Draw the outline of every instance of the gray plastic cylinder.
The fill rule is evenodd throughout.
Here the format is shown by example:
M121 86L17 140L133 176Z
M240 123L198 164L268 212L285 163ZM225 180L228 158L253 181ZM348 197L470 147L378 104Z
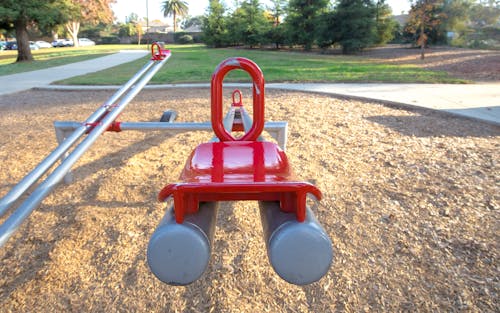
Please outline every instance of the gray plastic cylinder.
M176 223L174 215L173 208L169 209L150 239L147 251L147 259L150 269L156 277L165 283L172 285L186 285L191 283L198 279L205 271L208 265L211 253L211 249L216 223L216 217L218 209L218 203L214 202L208 203L200 203L199 213L186 215L183 224Z
M332 263L333 257L333 252L332 243L329 237L323 228L316 219L310 208L306 208L306 220L301 223L297 221L295 213L285 213L280 210L279 202L266 202L259 202L261 218L268 255L269 260L276 273L287 282L297 285L304 285L312 283L322 278L328 271Z

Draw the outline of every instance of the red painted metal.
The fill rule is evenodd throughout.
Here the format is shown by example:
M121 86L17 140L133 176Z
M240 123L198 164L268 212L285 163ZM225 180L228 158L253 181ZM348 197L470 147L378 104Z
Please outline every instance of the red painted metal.
M235 89L232 94L232 106L235 107L242 107L243 105L242 98L242 94L240 90L236 89ZM236 95L238 95L238 101L236 101L235 96Z
M151 45L151 53L152 57L151 60L158 61L165 59L171 52L170 50L164 48L163 44L161 44L157 42L156 42Z
M240 90L236 89L235 89L232 94L232 102L231 107L232 113L234 117L232 128L233 133L234 132L243 132L244 130L244 126L242 116L244 114L246 114L244 107L243 109L242 95ZM238 96L238 100L237 101L235 97L236 95Z
M320 190L310 183L297 181L292 173L285 153L275 144L271 142L243 141L205 143L200 145L192 152L180 177L183 183L170 184L163 188L158 197L160 201L164 201L171 195L174 199L175 215L177 223L182 223L186 214L197 213L199 202L216 201L256 200L265 201L280 201L282 211L291 213L295 211L298 222L304 222L306 212L305 205L307 193L311 193L320 201L321 197Z
M261 133L264 127L264 77L262 71L255 63L248 59L239 57L227 59L219 64L212 76L211 85L211 121L214 132L221 141L232 141L237 140L244 141L248 140L252 141L257 139ZM246 71L251 77L253 81L253 124L249 131L241 137L237 139L224 129L223 120L223 108L222 104L223 80L226 74L230 71L235 69L241 69Z
M185 214L192 214L198 212L199 202L216 201L254 200L265 201L279 201L281 210L285 212L295 213L298 221L303 222L306 216L306 200L307 194L311 194L320 201L322 195L319 189L310 183L297 181L294 176L289 165L285 152L274 143L257 140L261 133L264 126L264 79L261 71L256 64L245 58L230 58L221 63L217 68L212 77L211 92L212 128L221 142L202 143L192 152L180 176L182 183L170 184L164 187L157 196L160 201L165 201L168 197L173 196L175 217L177 223L183 223ZM251 129L240 138L236 139L224 129L222 117L222 81L227 72L234 69L242 69L248 72L253 80L253 109L254 117ZM237 89L233 94L233 105L230 110L244 110L241 99L241 94ZM240 101L236 103L234 95L239 93Z
M233 110L232 114L234 114L234 118L232 127L232 131L235 132L244 132L244 126L242 116L242 114L248 114L245 112L241 112L245 110L244 109L243 107L232 107L231 110Z
M115 121L113 122L112 122L109 126L106 131L116 132L120 132L122 131L121 126L121 122Z

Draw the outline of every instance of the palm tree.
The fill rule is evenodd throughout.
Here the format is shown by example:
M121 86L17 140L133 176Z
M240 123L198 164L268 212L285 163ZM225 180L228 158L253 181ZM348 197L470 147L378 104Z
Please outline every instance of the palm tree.
M165 18L166 17L172 15L173 15L173 18L174 32L176 32L176 21L177 15L182 16L186 16L188 13L188 6L186 2L187 1L179 0L166 0L163 2L162 9Z

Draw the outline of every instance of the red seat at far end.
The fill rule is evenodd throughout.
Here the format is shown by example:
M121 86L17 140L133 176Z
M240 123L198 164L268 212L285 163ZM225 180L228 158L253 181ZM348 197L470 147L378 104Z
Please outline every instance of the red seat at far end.
M316 199L321 200L321 192L312 184L295 180L290 167L285 152L272 142L245 141L226 141L200 144L191 154L180 177L183 182L167 185L161 191L158 197L160 201L164 201L171 195L174 199L174 210L177 223L182 223L186 214L197 213L200 202L249 200L268 201L280 201L282 212L295 212L299 222L304 222L306 211L306 197L308 193L312 194Z

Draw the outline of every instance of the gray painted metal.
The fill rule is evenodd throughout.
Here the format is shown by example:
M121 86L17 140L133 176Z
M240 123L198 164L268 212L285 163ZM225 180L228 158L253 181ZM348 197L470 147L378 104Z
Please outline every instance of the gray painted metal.
M160 122L123 122L119 125L122 131L131 130L167 130L175 132L198 131L211 131L212 127L210 122L174 122L170 123ZM281 149L285 150L287 141L287 122L283 122L266 122L264 128L277 142ZM57 131L60 130L66 132L81 126L81 123L68 121L58 121L53 123Z
M177 112L173 110L166 110L168 111L164 111L160 119L160 122L168 122L170 123L174 122L177 117Z
M37 187L30 195L7 219L0 227L0 247L4 245L22 223L41 202L57 185L71 168L118 116L132 99L136 96L155 74L166 62L170 58L170 54L164 59L154 63L150 70L144 72L144 74L137 84L122 98L116 106L113 105L112 109L88 135L47 178L41 183Z
M333 252L332 243L329 237L323 228L316 219L311 209L307 207L306 216L306 220L301 223L296 221L295 213L287 213L281 212L279 202L269 202L259 201L261 219L263 227L263 231L270 263L277 274L287 282L298 285L304 285L312 283L322 278L328 271L331 265L333 258Z
M39 165L29 173L3 197L0 200L0 217L3 216L10 206L20 197L44 174L55 164L59 158L63 157L68 150L72 147L74 143L86 133L90 128L89 124L94 123L99 120L118 99L155 63L153 62L149 62L110 98L83 123L79 123L72 134L63 141L59 141L58 147L49 154L45 159L41 161Z
M284 151L286 151L288 126L288 122L266 122L264 128L277 142L280 148ZM247 133L249 131L253 123L252 119L243 107L240 111L244 128ZM268 123L283 123L279 127L275 128L268 126ZM264 138L260 135L258 139L260 141L264 141Z
M191 283L198 279L205 271L209 263L212 247L213 238L215 230L217 212L219 206L217 202L211 202L207 203L200 203L199 213L186 215L183 224L176 224L173 205L167 212L157 228L151 237L148 245L147 256L148 265L155 276L163 282L172 285L186 285Z

